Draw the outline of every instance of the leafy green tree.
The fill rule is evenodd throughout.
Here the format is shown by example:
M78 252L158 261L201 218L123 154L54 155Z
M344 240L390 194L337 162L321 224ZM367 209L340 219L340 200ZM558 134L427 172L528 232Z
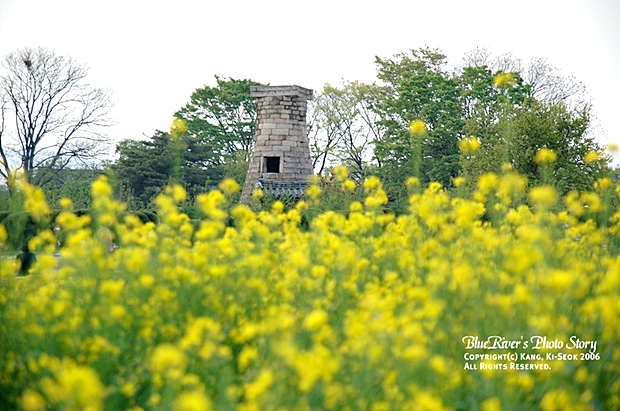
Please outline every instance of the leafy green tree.
M148 207L151 201L168 183L174 182L185 186L190 195L205 191L208 185L217 184L222 178L222 167L214 165L213 154L209 146L194 138L186 135L174 140L169 133L158 131L150 139L141 141L131 140L125 140L119 143L117 147L118 160L111 168L117 191L126 195L125 199L131 208L138 209Z
M400 53L389 59L376 58L378 77L386 86L382 103L375 108L381 118L380 122L385 128L385 132L375 143L375 156L380 166L375 171L382 179L386 191L393 201L406 196L404 181L411 176L417 176L423 184L432 181L438 181L447 186L460 170L457 143L462 134L462 128L464 124L458 79L450 75L446 69L447 57L435 50L426 49L412 50L410 54ZM409 125L416 120L421 120L426 124L427 132L414 137L409 132Z
M464 153L461 161L468 191L474 190L478 177L485 172L500 172L503 164L508 163L517 171L527 176L531 185L553 183L561 194L573 190L586 190L598 178L609 173L609 159L602 154L597 161L585 162L586 155L591 152L603 153L590 131L591 120L590 105L584 97L585 89L583 84L572 77L563 75L544 59L534 58L527 64L508 53L494 58L485 49L476 49L467 55L465 60L468 66L463 69L463 74L464 94L467 103L465 132L478 138L481 144L479 153ZM535 160L536 153L543 148L551 149L556 155L556 160L550 164L538 164ZM492 81L503 71L510 80L503 85Z
M42 182L41 187L49 204L52 209L60 209L60 199L66 198L71 200L75 210L81 210L90 209L92 205L91 196L91 186L98 176L104 172L103 168L92 166L94 167L72 168L66 168L58 170L46 168L40 168L35 173L35 179Z
M117 146L116 153L120 156L112 167L115 184L121 192L129 192L132 200L127 203L132 208L143 208L147 206L155 195L168 183L173 167L173 154L169 148L169 135L158 130L149 140L123 140Z
M355 81L353 82L343 82L340 88L325 84L324 91L315 98L312 113L310 140L315 172L322 175L328 168L338 165L346 165L353 179L359 182L364 179L368 171L369 163L372 159L372 144L382 133L378 115L373 108L379 100L382 92L380 88L374 84L370 85Z
M508 163L517 171L527 177L531 185L552 184L562 195L574 190L589 190L598 178L610 175L609 158L602 154L603 150L589 131L591 120L590 110L587 106L579 110L571 109L561 102L542 102L530 97L523 106L508 108L499 121L477 118L469 119L465 128L469 133L478 137L481 143L479 152L472 155L463 156L462 161L465 176L471 191L480 175L487 172L500 173L502 164ZM549 164L540 164L535 161L536 154L542 147L555 152L556 160ZM588 153L601 153L594 162L587 159Z
M531 86L526 84L518 72L494 72L486 66L471 66L463 68L459 76L460 99L463 111L462 116L465 121L476 119L480 121L485 120L489 123L497 122L506 108L521 106L531 94ZM498 76L505 76L505 84L498 86Z
M213 87L206 86L195 90L192 94L188 104L175 113L175 117L182 119L186 122L189 135L197 140L200 144L209 146L213 154L210 159L213 165L219 166L223 164L236 161L247 162L251 153L255 131L256 106L254 98L250 96L250 87L263 85L248 79L244 80L228 79L215 76L217 86Z
M24 203L25 199L23 193L18 190L9 191L8 186L0 185L0 224L4 225L7 231L8 236L7 243L11 250L19 250L32 237L36 234L36 225L24 208Z
M493 80L496 74L485 66L463 68L459 73L447 70L447 57L438 51L425 48L395 55L393 59L382 59L377 57L378 77L386 84L389 91L379 109L383 123L387 129L383 137L376 144L376 156L389 175L398 175L398 180L416 173L423 183L437 181L448 187L460 170L458 142L463 136L465 121L472 118L496 119L500 107L506 104L512 106L521 104L528 95L529 89L517 73L511 73L512 87L494 87ZM417 119L423 120L429 131L419 139L412 139L408 131L410 123ZM415 144L421 144L420 154L415 154ZM417 163L415 169L411 168L413 163Z

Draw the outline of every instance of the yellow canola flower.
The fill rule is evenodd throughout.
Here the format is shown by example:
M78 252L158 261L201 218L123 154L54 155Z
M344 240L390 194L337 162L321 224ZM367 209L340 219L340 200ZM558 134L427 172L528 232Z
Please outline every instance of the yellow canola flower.
M598 152L594 151L590 151L585 155L584 160L584 161L586 164L590 164L596 162L600 159L600 155Z
M212 403L204 391L200 390L193 390L191 391L185 391L180 394L175 400L173 409L177 411L209 411L213 409Z
M424 136L427 132L428 131L426 123L422 120L421 119L417 119L413 121L412 121L409 126L409 131L410 135L417 137L419 137Z
M418 178L414 177L409 177L405 182L406 187L410 190L413 190L419 187L420 186L420 182Z
M104 280L100 285L100 293L109 295L113 299L118 299L125 285L125 280L120 279L118 280Z
M0 224L0 250L4 246L7 240L8 236L5 226L1 223Z
M572 409L573 401L570 396L565 390L561 389L552 389L546 393L541 402L541 407L543 411L561 411L565 410Z
M581 200L584 205L587 206L588 211L593 213L598 212L603 210L603 203L601 199L597 193L593 192L583 192L581 195Z
M137 389L136 388L135 384L131 383L132 382L128 382L124 384L123 384L121 388L120 389L121 393L129 397L131 397L135 394Z
M466 226L471 224L484 214L485 208L483 204L479 202L470 201L457 198L457 199L452 200L452 205L455 211L456 216L455 219L456 224L460 226Z
M31 215L33 219L37 222L50 215L50 209L45 198L44 191L39 187L31 186L24 178L19 185L25 196L24 207L27 212Z
M487 194L495 188L498 184L499 180L496 174L492 173L486 173L481 175L478 182L478 187L483 194Z
M594 185L594 187L601 190L605 190L612 186L613 184L612 180L610 178L604 177L606 178L601 178L596 181Z
M315 310L308 314L304 320L304 327L311 331L315 331L327 323L328 318L328 314L323 310L319 309Z
M453 183L455 187L459 187L465 183L466 182L466 178L461 176L459 176L453 179Z
M529 196L530 199L534 204L543 209L547 209L555 205L557 201L557 194L554 188L550 186L539 186L531 189Z
M364 181L363 185L365 193L367 193L371 191L380 187L381 186L381 182L379 178L375 176L371 176Z
M264 392L272 386L274 380L274 376L272 371L268 369L263 369L258 376L255 381L245 384L245 394L248 400L253 401L257 398Z
M395 215L365 208L361 202L351 202L348 210L328 211L301 223L307 207L280 203L256 213L246 206L228 207L223 190L196 203L221 218L191 222L178 211L172 190L159 203L157 223L142 223L136 215L115 221L116 206L107 197L99 197L121 247L109 256L97 249L97 230L90 230L91 220L76 216L68 206L56 218L63 236L60 260L37 251L38 262L50 259L57 265L25 280L6 275L7 259L1 259L0 300L4 330L14 336L0 355L0 386L16 385L6 395L19 409L101 410L108 395L126 397L126 408L138 411L138 407L187 410L234 408L245 410L299 408L311 407L330 409L452 410L456 406L455 389L463 392L462 400L483 411L528 408L534 400L542 410L585 410L594 397L588 387L601 387L596 395L603 409L616 409L620 350L605 351L613 361L550 363L552 371L452 372L465 364L457 352L463 336L490 331L517 340L522 332L567 340L571 336L598 341L599 347L613 346L619 325L620 260L613 239L619 232L620 212L610 209L612 179L598 179L595 189L571 193L561 200L551 186L533 187L527 202L527 179L509 168L500 174L482 177L477 193L496 194L502 212L485 214L486 203L456 196L436 182L416 191L407 209ZM369 179L364 186L369 208L384 201L380 179ZM505 387L484 397L465 388L482 384ZM366 380L379 390L373 399L356 395ZM81 382L90 384L100 378L88 400L80 399ZM573 378L559 380L553 376L567 364L574 365ZM123 360L116 371L97 369L107 358ZM50 230L33 240L40 247L55 240ZM148 348L122 352L127 337ZM44 353L50 339L58 343L53 356ZM602 385L599 364L613 379ZM26 341L33 350L19 351L19 341ZM76 358L83 368L55 356ZM463 301L473 302L479 310L464 309ZM84 329L93 330L93 338L82 335ZM94 191L107 196L105 185ZM473 315L486 309L494 315ZM145 383L151 387L139 400ZM562 212L551 211L557 202ZM615 211L609 225L605 219Z
M252 195L252 200L257 201L263 198L264 197L264 193L262 189L260 188L256 188L258 189L253 190Z
M97 179L91 186L91 190L93 197L107 197L111 196L113 191L111 186L108 183L108 178L104 175L100 175Z
M536 154L535 158L535 162L539 164L547 164L555 162L557 157L556 153L551 150L546 148L541 148Z
M225 178L218 186L218 187L224 194L229 196L239 191L240 187L240 186L235 180L230 178Z
M363 206L359 201L355 201L350 204L349 209L352 212L359 212L363 210Z
M275 214L281 214L284 210L284 204L280 201L275 201L272 206L272 213Z
M492 397L483 401L481 405L481 410L484 411L502 411L501 402L501 400L497 397Z
M341 188L343 192L344 191L347 191L351 192L355 190L356 186L355 182L354 181L350 179L346 179L342 184Z
M214 190L208 193L204 193L197 196L196 201L199 205L203 214L216 220L222 220L226 218L227 214L222 208L226 203L226 199L220 190Z
M258 351L256 347L246 345L239 354L238 361L239 370L244 371L249 367L250 362L258 357Z
M22 395L21 400L21 406L24 411L46 411L46 402L42 395L35 391L29 388L27 388Z
M178 203L182 202L186 200L187 196L186 190L182 187L182 186L174 184L176 185L168 186L166 187L164 192L170 196L171 196L173 200L177 203Z
M376 208L388 203L388 198L386 194L383 190L379 190L375 193L365 198L364 205L369 208Z
M322 190L316 185L312 185L307 189L306 194L313 200L317 200L317 199L320 195L322 192Z
M164 343L157 346L151 355L149 363L153 371L157 374L164 375L174 379L177 379L181 377L187 365L187 357L185 353L172 344Z
M334 167L333 172L334 176L335 176L337 181L342 182L346 180L348 176L349 175L348 170L345 165L339 165L341 166Z
M182 134L186 133L188 128L186 123L183 119L177 118L175 118L172 122L170 126L170 134L173 139L178 139Z
M100 382L99 376L95 370L87 366L76 365L70 361L65 361L60 369L56 374L54 379L47 378L42 381L42 389L48 399L53 403L64 404L63 409L74 410L99 411L103 409L103 401L105 394L105 386Z
M523 194L527 185L527 179L526 177L514 172L508 172L501 177L497 190L497 195L503 203L507 205L514 201L518 200Z
M427 390L426 391L422 391L417 394L413 403L415 406L410 409L418 411L446 411L449 409L443 406L442 398Z
M499 88L506 87L511 87L517 84L513 74L513 73L508 72L510 73L500 73L495 76L493 80L493 84L497 87Z
M332 352L322 344L317 344L310 350L296 353L292 359L292 364L295 368L299 377L299 389L303 392L308 392L312 389L316 382L320 380L326 383L331 383L334 375L339 370L339 362Z
M71 210L73 207L73 203L71 199L67 198L62 198L59 202L60 206L65 210Z
M480 142L478 138L470 136L469 137L465 137L459 141L458 145L460 150L465 154L468 155L472 154L479 150L480 146Z

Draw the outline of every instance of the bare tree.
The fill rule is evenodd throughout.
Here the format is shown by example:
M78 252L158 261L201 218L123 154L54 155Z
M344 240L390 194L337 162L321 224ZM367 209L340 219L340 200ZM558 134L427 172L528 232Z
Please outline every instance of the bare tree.
M338 127L329 119L327 111L329 105L325 96L321 94L308 102L309 124L309 137L313 161L313 170L318 174L322 174L326 168L330 163L330 158L339 141Z
M480 67L485 66L494 73L501 72L516 72L520 73L525 83L531 86L530 95L538 100L546 102L562 103L578 111L584 109L589 105L585 85L574 77L564 75L545 58L535 57L531 59L529 63L525 63L519 58L510 53L505 53L494 57L487 48L476 48L465 53L463 60L463 67Z
M5 122L7 107L7 101L1 93L0 96L0 175L7 179L8 175L3 174L3 170L8 170L8 160L3 149L3 142L6 138L5 131Z
M31 180L35 171L43 167L59 170L76 161L87 162L107 152L109 140L101 132L104 127L111 125L109 114L111 103L106 93L85 83L87 68L44 48L26 48L7 55L2 65L3 72L0 78L0 105L1 109L0 144L0 176L10 180L16 168L22 168ZM13 116L15 122L10 126L4 120Z
M316 172L321 173L328 167L340 164L346 165L351 173L352 177L360 181L364 179L368 163L372 159L371 146L372 142L380 138L381 134L378 115L373 111L373 104L377 103L380 90L375 84L369 85L354 81L343 83L341 88L332 87L328 83L321 94L315 99L316 103L313 109L311 143L314 159L314 167Z
M550 64L545 58L533 58L530 62L525 71L525 81L532 86L531 92L533 96L543 101L558 102L562 102L574 108L580 109L588 104L585 85L572 76L565 76L560 74L558 69Z

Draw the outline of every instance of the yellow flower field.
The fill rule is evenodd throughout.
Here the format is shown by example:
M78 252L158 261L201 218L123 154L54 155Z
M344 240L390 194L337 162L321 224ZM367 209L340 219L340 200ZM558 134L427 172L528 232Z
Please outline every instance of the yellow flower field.
M59 257L55 257L55 236L47 230L31 241L38 254L38 267L29 277L16 278L12 260L2 260L0 284L0 409L5 410L188 410L369 410L373 411L504 410L620 410L620 268L619 247L620 213L609 207L615 189L602 180L592 192L574 193L561 200L551 187L536 187L525 194L525 179L508 170L502 175L484 175L473 198L452 197L437 182L411 195L409 213L397 217L381 208L388 201L377 178L366 180L364 203L351 203L349 213L324 212L303 225L302 216L321 197L317 194L288 212L277 201L271 210L256 212L244 205L229 206L226 195L235 189L230 183L197 199L205 218L197 223L178 211L177 204L186 198L182 187L172 187L157 200L159 224L143 223L111 198L111 190L103 177L93 185L94 218L75 216L68 201L56 221L67 236ZM41 219L48 211L34 194L27 205ZM112 253L108 252L110 237L121 246ZM350 190L351 181L335 181ZM0 245L7 233L0 229Z

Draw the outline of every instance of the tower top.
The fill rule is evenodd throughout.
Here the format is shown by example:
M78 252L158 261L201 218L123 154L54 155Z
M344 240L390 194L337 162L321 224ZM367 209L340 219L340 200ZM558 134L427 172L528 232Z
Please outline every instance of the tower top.
M313 90L305 88L295 85L289 85L285 86L250 86L250 95L253 97L286 96L297 96L305 98L307 100L312 99L313 94Z

